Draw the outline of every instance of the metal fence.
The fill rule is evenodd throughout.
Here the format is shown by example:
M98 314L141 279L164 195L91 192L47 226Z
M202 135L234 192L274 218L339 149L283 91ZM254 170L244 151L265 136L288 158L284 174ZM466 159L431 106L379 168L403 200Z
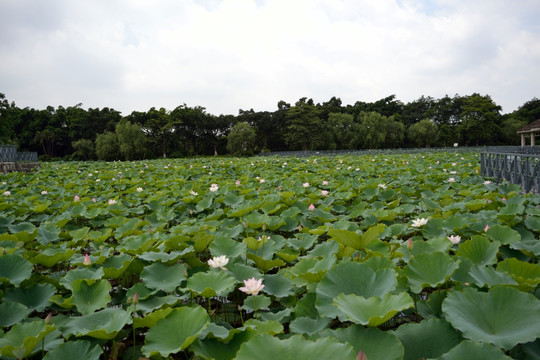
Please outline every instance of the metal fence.
M38 162L38 157L37 152L17 152L16 146L12 145L0 145L0 162Z
M531 147L511 146L484 146L482 147L451 147L429 148L407 148L385 149L365 149L343 150L325 150L317 151L313 150L307 151L282 151L261 153L260 156L282 156L305 157L318 156L363 155L386 154L418 153L439 152L501 152L527 154L540 154L540 146Z
M492 152L490 153L481 153L481 175L485 177L496 178L497 182L504 181L508 181L514 184L520 185L525 193L532 192L538 193L540 190L540 154L510 153L504 153Z

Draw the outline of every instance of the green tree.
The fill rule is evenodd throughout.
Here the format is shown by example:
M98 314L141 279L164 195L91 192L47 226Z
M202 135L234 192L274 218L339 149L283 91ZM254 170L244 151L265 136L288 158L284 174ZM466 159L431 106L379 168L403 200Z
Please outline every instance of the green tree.
M501 135L501 130L499 125L501 120L501 114L500 116L501 107L494 102L489 95L483 96L475 93L464 100L461 115L462 122L459 126L459 130L461 141L466 145L494 145L500 141Z
M98 135L96 139L96 153L99 160L111 161L119 159L119 147L117 137L115 132L107 131Z
M361 130L360 125L354 122L354 117L352 114L342 113L330 113L328 117L328 125L332 134L332 144L334 149L355 149L359 147L361 142L360 134Z
M393 119L395 118L391 117L386 119L386 131L384 143L386 148L398 148L402 146L404 142L405 136L405 130L406 128L404 124L398 121Z
M229 133L227 137L227 149L231 154L238 155L252 155L255 147L256 139L256 131L246 122L240 122L235 125Z
M438 129L437 125L429 119L424 119L413 125L408 129L407 136L409 141L413 146L420 147L429 147L437 145Z
M312 99L307 100L305 97L297 101L295 106L288 108L286 117L289 124L284 135L285 141L291 150L317 150L327 148L329 141L332 135L328 127L320 117L320 110L315 107Z
M89 160L94 159L95 155L95 151L94 144L90 139L80 139L73 142L72 146L74 150L73 157L78 160Z
M387 118L378 113L371 111L372 112L361 112L358 116L358 121L360 122L360 126L361 146L367 149L377 149L383 147L385 141L386 135L386 126Z
M128 121L122 121L116 125L115 131L117 138L120 152L125 160L130 160L141 159L144 153L146 144L145 145L146 140L145 136L140 125L134 124Z

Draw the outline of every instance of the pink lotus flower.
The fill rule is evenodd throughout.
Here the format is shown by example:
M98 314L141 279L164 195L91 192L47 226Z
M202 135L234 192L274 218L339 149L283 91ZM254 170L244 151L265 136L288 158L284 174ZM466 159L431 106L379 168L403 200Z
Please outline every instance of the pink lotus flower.
M258 280L253 277L247 280L243 280L245 286L239 288L239 290L249 295L257 295L265 286L266 285L262 285L262 279L258 279Z
M88 254L85 254L83 262L83 265L87 266L91 265L91 260Z
M326 180L322 182L323 187L324 186L327 186L328 184L328 180L327 182Z
M448 179L448 182L451 183L455 182L455 179L452 177Z
M489 225L487 224L484 229L484 232L487 232L489 229Z
M73 201L75 202L79 202L80 201L80 197L77 195L75 195Z
M98 201L94 198L92 198L92 202L96 203L94 202Z
M321 190L321 195L324 196L328 196L328 191L326 190Z
M314 211L315 207L314 204L310 204L309 209L308 207L309 211Z
M236 186L240 186L241 184L240 180L238 180L235 182Z
M42 195L47 195L48 193L48 191L44 190L42 191L41 192Z

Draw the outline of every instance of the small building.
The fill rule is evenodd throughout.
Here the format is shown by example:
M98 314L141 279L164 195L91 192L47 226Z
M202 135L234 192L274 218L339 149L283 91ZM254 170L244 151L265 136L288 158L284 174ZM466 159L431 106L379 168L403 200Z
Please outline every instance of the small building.
M524 147L526 146L526 142L525 138L526 136L530 136L530 144L531 146L535 146L535 136L536 136L540 135L540 119L539 119L517 130L517 134L521 134L521 146Z

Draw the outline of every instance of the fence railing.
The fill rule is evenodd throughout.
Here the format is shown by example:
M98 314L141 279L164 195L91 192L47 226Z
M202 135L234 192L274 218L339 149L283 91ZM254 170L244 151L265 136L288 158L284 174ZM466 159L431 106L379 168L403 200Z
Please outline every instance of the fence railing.
M540 154L510 153L488 152L481 154L481 175L485 177L495 178L497 182L506 181L519 185L523 188L524 193L532 192L537 193L540 191Z
M261 153L260 156L290 156L299 157L322 156L356 155L389 154L416 153L439 152L500 152L528 154L540 154L540 146L531 147L531 146L524 147L518 146L483 146L481 147L450 147L428 148L406 148L384 149L365 149L343 150L322 150L318 151L314 150L302 151L282 151Z
M0 162L38 162L38 157L37 152L18 152L15 145L0 145Z

